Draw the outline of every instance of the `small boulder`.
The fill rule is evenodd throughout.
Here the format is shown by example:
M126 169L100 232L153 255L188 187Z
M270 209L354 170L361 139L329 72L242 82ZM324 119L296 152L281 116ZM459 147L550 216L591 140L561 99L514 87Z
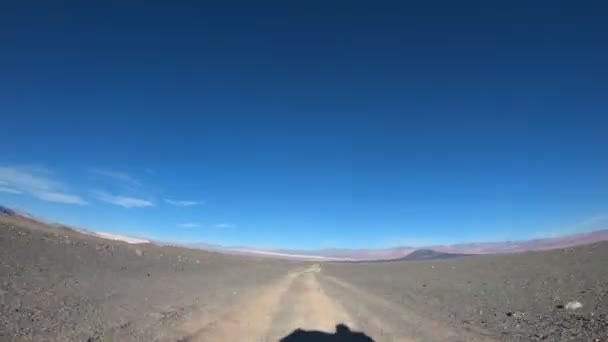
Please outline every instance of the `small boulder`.
M566 309L571 310L575 310L579 309L583 307L583 304L577 301L570 301L572 302L568 302L565 306Z

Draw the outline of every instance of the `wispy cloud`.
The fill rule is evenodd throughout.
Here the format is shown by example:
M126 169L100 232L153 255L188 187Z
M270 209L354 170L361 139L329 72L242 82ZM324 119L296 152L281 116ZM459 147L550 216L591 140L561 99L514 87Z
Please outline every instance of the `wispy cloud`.
M174 200L165 198L164 201L169 204L175 206L179 206L183 207L190 206L201 205L204 203L199 201L185 200Z
M179 227L186 228L195 228L200 227L200 224L196 223L188 222L190 223L184 223L178 224Z
M604 223L608 223L608 214L600 214L602 215L597 215L589 218L585 220L580 223L581 226L593 226Z
M105 169L95 168L91 168L87 170L93 174L103 177L107 178L133 186L140 186L141 184L139 181L127 173L119 171Z
M51 202L82 205L87 204L83 199L76 195L69 194L57 192L40 192L38 193L34 193L34 196L40 199Z
M85 205L89 203L78 195L66 192L66 187L60 182L49 177L51 172L35 168L17 167L0 167L0 182L5 190L2 192L21 193L27 193L32 196L45 201L68 204Z
M138 208L153 207L154 203L148 200L138 198L119 195L113 195L102 191L94 192L96 198L101 201L126 208Z
M227 223L219 223L214 225L215 228L224 229L235 228L236 226L235 224Z
M0 187L0 192L15 194L20 194L24 193L22 191L7 187L1 186Z
M585 219L581 220L577 223L566 226L556 227L551 227L540 231L536 234L532 235L532 238L551 238L563 236L571 234L575 234L592 231L600 229L604 229L608 228L608 214L602 213L597 215L589 217Z

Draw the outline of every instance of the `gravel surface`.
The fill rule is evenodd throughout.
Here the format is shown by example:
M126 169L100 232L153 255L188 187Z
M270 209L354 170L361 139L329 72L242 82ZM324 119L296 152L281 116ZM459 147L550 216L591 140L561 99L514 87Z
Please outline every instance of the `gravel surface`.
M294 267L293 263L268 259L256 259L218 254L176 247L160 247L148 244L135 245L88 236L70 230L42 227L35 224L16 223L3 217L0 223L0 341L55 340L91 341L112 340L128 341L175 340L182 335L177 326L190 316L205 313L213 315L236 302L251 289L271 282Z
M401 306L416 308L418 312L432 319L446 321L488 333L502 340L513 341L608 341L608 243L604 242L580 247L540 252L531 252L520 254L467 257L455 260L358 264L346 263L329 263L322 266L326 273ZM581 308L573 309L577 303L582 304Z

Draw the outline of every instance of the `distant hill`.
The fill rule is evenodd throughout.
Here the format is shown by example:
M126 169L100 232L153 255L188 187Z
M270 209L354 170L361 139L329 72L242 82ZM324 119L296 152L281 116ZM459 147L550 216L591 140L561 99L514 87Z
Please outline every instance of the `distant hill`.
M11 209L0 205L0 215L9 216L15 216L18 214L13 210Z
M0 217L4 217L4 219L16 223L26 223L33 224L39 228L59 229L72 231L105 239L110 240L122 241L133 244L150 243L150 241L148 240L110 233L89 231L85 229L69 226L59 223L50 222L38 217L33 216L27 213L19 211L0 205Z
M404 257L392 260L408 260L412 261L423 260L431 260L448 259L460 257L468 255L464 254L450 253L440 252L430 249L417 249Z
M556 237L514 241L492 242L470 243L430 247L435 250L447 253L484 254L512 253L557 249L589 244L601 241L608 241L608 229L603 229L590 232Z
M432 249L417 249L404 256L397 258L375 259L368 259L346 260L344 261L347 262L362 263L375 262L373 263L379 262L383 263L401 261L413 261L436 260L450 259L467 256L470 256L470 254L445 253L436 251Z

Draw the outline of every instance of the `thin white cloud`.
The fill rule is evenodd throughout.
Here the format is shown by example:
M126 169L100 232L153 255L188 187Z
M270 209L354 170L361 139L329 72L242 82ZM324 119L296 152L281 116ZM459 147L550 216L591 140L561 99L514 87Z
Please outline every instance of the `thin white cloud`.
M66 193L42 191L44 192L36 192L32 193L33 196L46 201L59 203L70 204L85 205L88 203L78 196Z
M47 191L63 187L61 183L51 179L44 175L40 174L36 171L25 168L9 167L0 167L0 181L5 185L20 189L41 190Z
M126 208L141 208L150 207L154 206L154 203L148 200L137 198L119 195L112 195L108 193L104 192L95 192L95 195L98 200L108 203Z
M9 189L28 194L42 200L52 202L68 204L85 205L89 203L77 195L66 192L65 187L62 183L56 180L49 178L50 171L37 168L15 167L0 167L0 182L5 189Z
M130 185L135 186L140 186L141 184L139 181L127 173L123 172L105 169L96 168L92 168L87 170L93 174L107 178Z
M183 207L190 206L201 205L204 203L199 201L185 200L174 200L165 198L164 201L169 204L175 206L179 206Z
M22 191L7 187L0 186L0 192L8 193L13 194L20 194L24 193Z
M220 224L215 224L214 227L217 228L223 229L234 228L236 227L236 225L229 223L218 223Z
M186 228L196 228L201 226L197 223L193 223L189 222L191 223L184 223L178 224L179 227Z
M608 215L604 214L600 215L597 215L589 218L585 220L580 223L581 226L592 226L603 223L608 223Z

